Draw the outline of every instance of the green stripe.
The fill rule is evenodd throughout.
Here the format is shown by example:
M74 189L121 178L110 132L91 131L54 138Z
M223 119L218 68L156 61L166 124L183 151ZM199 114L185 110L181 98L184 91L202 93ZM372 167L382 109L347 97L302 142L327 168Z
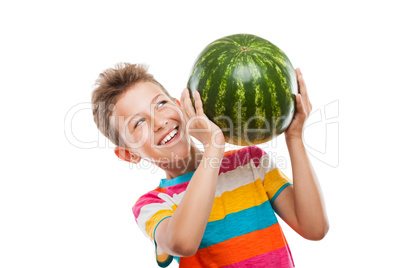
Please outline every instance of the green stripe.
M262 57L261 62L262 62L269 65L269 68L266 64L267 70L265 74L264 73L264 78L267 84L271 102L270 101L271 109L271 113L269 118L268 119L271 123L272 124L273 122L273 118L279 118L281 114L281 110L279 104L277 92L277 90L280 90L278 81L276 73L275 68L276 65L272 63L273 62L267 59L263 58ZM268 78L268 74L273 74L271 75Z
M232 72L232 70L235 66L234 62L236 61L237 57L233 57L230 61L224 73L221 77L221 82L217 81L218 84L219 82L218 92L216 98L217 98L214 106L215 116L219 116L224 115L225 109L225 107L224 98L227 93L227 85L229 77ZM225 61L222 60L222 61L217 64L222 65ZM226 60L229 58L225 58Z
M253 62L255 63L250 65L251 72L253 73L252 88L253 88L255 92L254 103L255 110L254 115L256 119L254 124L250 124L250 127L261 129L259 128L264 128L265 124L264 120L266 111L265 110L264 103L265 99L260 85L262 77L260 72L260 68L257 68L257 67L254 60ZM250 58L252 61L251 57Z

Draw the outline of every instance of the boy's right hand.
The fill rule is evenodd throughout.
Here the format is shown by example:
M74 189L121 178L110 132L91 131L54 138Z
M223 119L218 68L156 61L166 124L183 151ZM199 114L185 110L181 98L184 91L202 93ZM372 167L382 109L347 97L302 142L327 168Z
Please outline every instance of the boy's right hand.
M225 145L225 139L222 130L214 123L204 114L203 107L200 95L198 91L194 91L195 106L196 110L194 110L190 97L188 88L183 90L181 97L181 109L183 113L186 123L186 131L192 136L198 140L202 143L205 149L209 148L213 148L223 150Z

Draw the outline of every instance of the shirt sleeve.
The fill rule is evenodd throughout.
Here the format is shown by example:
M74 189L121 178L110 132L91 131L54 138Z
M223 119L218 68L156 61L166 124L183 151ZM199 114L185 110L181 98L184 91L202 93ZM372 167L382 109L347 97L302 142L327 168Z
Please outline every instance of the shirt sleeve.
M265 190L271 203L272 204L280 193L288 186L292 184L291 180L279 169L272 155L267 153L263 150L256 146L252 146L254 163L261 179Z
M137 224L145 236L149 238L154 243L155 247L155 253L157 264L161 267L167 267L171 262L174 257L157 249L157 244L155 240L155 231L160 222L168 217L172 217L174 210L170 204L162 199L159 195L162 194L158 191L154 190L140 197L133 207L132 210Z

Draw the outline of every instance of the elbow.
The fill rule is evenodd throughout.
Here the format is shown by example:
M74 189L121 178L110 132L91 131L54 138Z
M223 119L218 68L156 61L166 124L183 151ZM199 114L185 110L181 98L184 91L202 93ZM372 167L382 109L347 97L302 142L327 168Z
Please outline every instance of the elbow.
M180 257L189 257L195 255L198 250L201 241L195 242L197 239L192 237L191 238L189 234L184 234L181 232L167 232L166 235L165 240L166 238L165 243L167 251L170 255L172 255Z
M189 242L183 242L179 243L175 243L172 247L172 251L176 253L176 255L180 256L181 257L189 257L195 255L198 250L198 246L193 243Z
M313 234L308 235L310 236L304 237L307 239L313 241L319 241L321 240L326 236L327 232L317 232Z
M177 226L171 226L171 218L167 218L167 221L162 221L162 226L159 233L155 232L158 241L156 241L163 252L167 253L174 256L181 257L189 257L194 255L198 250L202 236L198 241L197 245L197 239L193 237L193 235L185 230L187 232L181 231L177 231Z
M317 241L319 241L323 239L327 234L329 230L329 225L327 220L324 221L320 223L315 223L315 224L311 222L306 226L297 226L300 227L294 230L302 236L302 237L308 240Z
M329 224L327 223L320 227L316 227L312 230L304 235L302 236L309 240L315 241L319 241L323 239L327 234L329 230Z

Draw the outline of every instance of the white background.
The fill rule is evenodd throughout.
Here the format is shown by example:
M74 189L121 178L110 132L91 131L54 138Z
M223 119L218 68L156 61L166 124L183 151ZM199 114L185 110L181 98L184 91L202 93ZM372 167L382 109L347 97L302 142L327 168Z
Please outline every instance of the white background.
M239 33L254 34L269 40L285 51L295 67L301 67L314 108L314 121L323 119L316 124L306 123L305 141L324 193L331 228L324 240L317 242L305 240L283 223L283 228L293 254L296 267L395 267L400 265L401 218L400 213L401 166L399 153L401 149L400 134L401 72L401 10L396 1L210 1L67 1L38 1L16 1L0 5L1 122L0 247L0 267L156 267L152 243L140 231L135 223L131 208L140 195L156 187L164 175L162 171L145 166L140 169L116 158L112 147L96 129L90 108L90 98L94 83L99 73L119 62L144 63L150 65L150 72L177 98L186 85L192 64L200 51L210 42L227 35ZM276 141L261 146L266 150L275 152L285 161L284 172L291 178L291 167L282 134ZM327 105L329 116L325 114Z

